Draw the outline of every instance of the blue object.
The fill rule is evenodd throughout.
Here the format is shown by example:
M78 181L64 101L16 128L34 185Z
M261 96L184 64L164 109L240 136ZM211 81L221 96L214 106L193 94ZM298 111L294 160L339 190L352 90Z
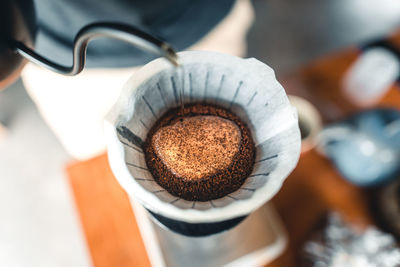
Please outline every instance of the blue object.
M375 109L360 113L343 122L337 123L327 127L321 132L322 149L333 162L344 177L351 182L357 185L364 186L372 186L380 184L400 176L400 111L393 109Z
M230 11L236 0L102 0L34 0L38 22L38 31L35 49L38 53L64 65L72 65L71 49L76 33L84 26L91 23L102 21L123 23L134 26L170 43L178 51L183 50L197 42L216 26ZM128 44L118 40L104 39L99 39L90 44L88 48L86 67L93 68L129 67L142 65L151 61L154 57Z

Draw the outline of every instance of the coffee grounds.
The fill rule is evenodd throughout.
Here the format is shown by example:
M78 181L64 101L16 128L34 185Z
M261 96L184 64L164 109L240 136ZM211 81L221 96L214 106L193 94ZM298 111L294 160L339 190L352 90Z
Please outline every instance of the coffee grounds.
M197 179L214 174L220 170L227 168L232 162L233 157L237 154L241 138L240 130L233 121L228 120L215 116L200 115L200 116L185 117L171 125L162 127L153 135L152 142L154 148L157 154L170 171L176 176L187 179Z
M145 159L149 170L157 183L173 195L189 201L206 201L220 198L239 189L253 169L255 154L254 144L249 129L235 114L223 108L208 104L193 104L184 106L183 116L180 108L171 109L158 120L150 130L144 144Z

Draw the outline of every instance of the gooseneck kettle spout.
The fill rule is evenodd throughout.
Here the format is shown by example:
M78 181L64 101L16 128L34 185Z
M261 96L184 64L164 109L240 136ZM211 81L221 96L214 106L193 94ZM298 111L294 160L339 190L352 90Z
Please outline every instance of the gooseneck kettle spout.
M86 57L86 51L89 43L93 40L104 37L118 39L131 44L145 51L158 56L162 56L169 60L174 66L178 66L177 55L170 45L158 39L153 36L134 27L117 23L98 23L90 24L82 28L75 37L73 48L73 61L72 66L65 66L54 62L38 54L21 42L17 41L14 43L15 47L15 51L25 58L34 63L61 74L73 76L79 74L84 68Z

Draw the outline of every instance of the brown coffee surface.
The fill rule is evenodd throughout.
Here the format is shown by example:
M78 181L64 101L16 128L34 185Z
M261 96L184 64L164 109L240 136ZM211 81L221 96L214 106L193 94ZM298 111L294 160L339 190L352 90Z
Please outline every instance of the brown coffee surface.
M185 105L183 116L180 108L171 109L159 119L150 130L144 145L146 163L155 181L173 195L186 200L195 201L206 201L222 197L239 189L253 169L255 153L254 143L249 130L237 115L226 109L214 105L204 104Z
M232 162L234 156L238 153L241 136L240 130L234 122L220 117L207 115L199 115L201 116L185 117L171 125L160 128L153 134L152 142L156 152L168 169L176 176L187 179L200 179L214 174L221 170L228 168Z

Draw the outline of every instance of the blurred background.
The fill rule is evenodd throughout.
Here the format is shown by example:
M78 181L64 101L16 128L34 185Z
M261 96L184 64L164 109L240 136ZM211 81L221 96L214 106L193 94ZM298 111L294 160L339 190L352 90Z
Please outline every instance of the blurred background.
M91 266L90 260L69 184L65 176L65 166L72 161L40 116L39 112L27 94L20 80L10 87L0 92L0 175L0 266L12 267L17 266ZM361 44L377 38L383 37L400 28L400 0L305 0L301 1L285 0L257 0L253 2L255 13L255 21L248 35L248 56L256 58L271 66L276 72L278 79L291 73L317 58L350 46Z

